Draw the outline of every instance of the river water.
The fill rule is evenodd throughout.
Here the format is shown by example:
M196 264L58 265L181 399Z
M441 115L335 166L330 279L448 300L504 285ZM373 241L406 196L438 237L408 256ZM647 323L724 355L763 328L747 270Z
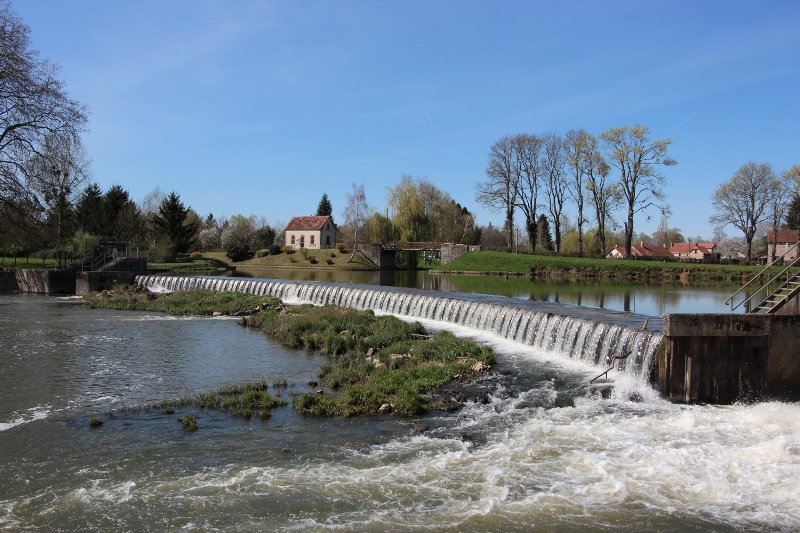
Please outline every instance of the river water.
M307 391L324 357L285 349L258 332L246 330L229 318L173 318L156 314L85 309L75 299L0 295L0 529L10 531L269 531L798 531L800 527L800 405L783 403L724 406L679 406L664 401L644 383L621 376L610 399L593 395L588 383L598 368L488 336L475 339L493 344L499 355L498 369L511 375L486 404L473 404L453 413L437 412L413 419L388 416L333 420L298 417L290 407L274 409L271 420L235 418L223 413L193 410L201 429L187 433L176 420L183 412L124 414L124 407L174 398L248 380L285 378L290 384L283 397ZM104 425L90 429L89 416L102 418Z

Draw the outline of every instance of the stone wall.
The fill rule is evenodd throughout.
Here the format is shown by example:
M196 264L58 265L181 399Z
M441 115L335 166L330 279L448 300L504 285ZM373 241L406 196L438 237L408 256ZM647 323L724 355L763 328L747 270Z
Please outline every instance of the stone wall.
M75 294L76 283L74 270L58 270L16 269L15 274L18 291L25 293L42 294Z
M446 264L467 253L473 251L479 251L481 246L472 246L461 244L443 244L441 248L441 264Z
M658 358L656 372L660 393L674 401L690 403L701 402L728 404L738 400L775 399L794 401L800 400L800 358L795 344L800 330L800 315L720 314L666 314L664 318L664 346Z

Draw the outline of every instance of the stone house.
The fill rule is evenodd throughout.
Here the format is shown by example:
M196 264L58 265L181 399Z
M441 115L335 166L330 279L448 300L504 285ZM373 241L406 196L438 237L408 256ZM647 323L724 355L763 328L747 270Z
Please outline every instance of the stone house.
M716 251L716 243L712 242L688 242L684 243L676 243L672 244L670 251L675 258L682 261L707 261L717 259L719 254Z
M774 258L779 260L783 255L783 262L788 262L792 261L798 257L798 242L800 242L800 230L769 230L767 237L768 245L767 260L770 261Z
M336 244L341 237L341 235L333 221L333 216L300 216L298 217L293 217L285 227L285 244L292 247L296 250L301 248L314 249L326 249L335 248Z

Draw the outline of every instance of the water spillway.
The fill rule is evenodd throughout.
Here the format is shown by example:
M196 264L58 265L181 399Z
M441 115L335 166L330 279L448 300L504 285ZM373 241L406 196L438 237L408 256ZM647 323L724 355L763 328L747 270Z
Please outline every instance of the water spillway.
M137 284L151 290L169 292L203 290L223 292L239 292L277 297L287 304L333 305L390 314L409 318L453 324L533 347L557 356L578 360L605 368L615 361L617 370L646 380L650 380L656 352L662 340L661 319L548 302L521 300L507 297L354 284L225 277L144 275L136 278Z

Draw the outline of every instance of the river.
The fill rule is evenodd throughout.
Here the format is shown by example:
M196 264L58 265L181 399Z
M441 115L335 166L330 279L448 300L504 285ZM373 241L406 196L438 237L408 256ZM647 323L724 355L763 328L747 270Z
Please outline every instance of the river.
M724 406L682 406L666 402L644 383L621 376L610 399L590 394L589 380L597 373L597 367L465 330L456 332L493 345L498 352L498 369L511 376L486 404L471 404L453 413L436 412L413 418L380 416L343 420L298 417L290 407L274 409L270 420L235 418L223 413L195 411L201 429L186 433L174 415L157 412L108 416L108 412L253 379L288 380L290 387L273 391L287 397L307 391L324 357L286 349L226 318L174 318L150 313L89 310L70 298L0 295L0 529L11 531L242 531L265 530L292 531L798 531L800 519L800 404L782 403ZM94 415L105 423L92 430L87 422Z

